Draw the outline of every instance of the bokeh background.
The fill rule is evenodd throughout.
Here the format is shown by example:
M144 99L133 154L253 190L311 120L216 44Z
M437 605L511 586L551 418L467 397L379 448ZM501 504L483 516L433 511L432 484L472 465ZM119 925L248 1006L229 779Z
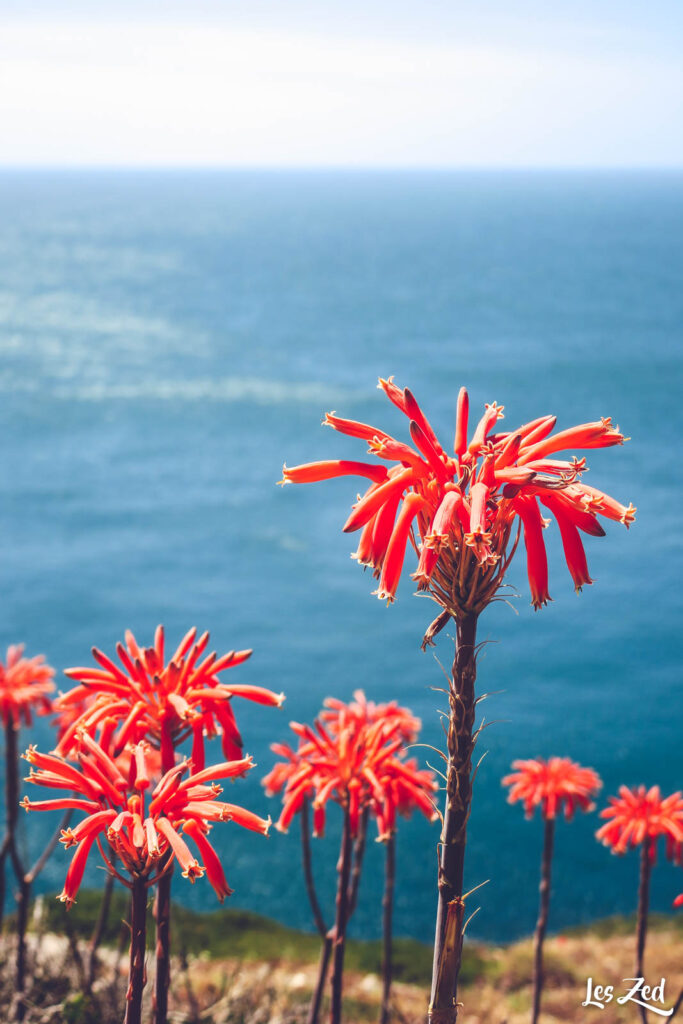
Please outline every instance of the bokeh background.
M328 693L347 699L358 686L378 701L397 698L423 718L425 743L441 744L438 714L453 643L446 631L427 655L418 646L435 607L403 584L390 610L370 595L374 583L349 557L355 541L340 532L356 490L353 480L279 489L280 466L323 457L361 457L363 445L319 426L327 410L405 434L405 422L374 387L379 374L411 387L447 445L459 386L468 385L474 410L494 400L505 405L506 426L554 412L561 427L611 414L632 441L591 455L589 482L638 507L637 523L586 542L594 586L575 596L553 524L548 531L553 603L537 614L530 608L522 554L510 574L517 593L482 616L479 684L486 721L468 846L467 884L485 882L471 934L504 941L533 929L542 827L506 804L499 780L515 757L566 755L595 767L606 782L600 804L622 783L681 787L681 439L683 222L680 115L683 77L674 46L683 16L676 3L634 4L518 4L514 20L500 3L477 16L451 3L374 5L150 3L36 5L31 22L20 4L0 3L3 88L0 92L0 533L1 645L23 640L59 669L88 662L92 643L110 653L127 627L144 643L162 621L172 643L192 625L211 630L214 648L254 647L238 678L287 692L281 712L244 703L236 709L248 749L260 765L233 798L276 817L259 784L291 719L311 719ZM582 817L558 834L552 925L556 928L634 909L637 857L614 858L594 841L597 816ZM235 895L231 901L301 927L311 927L300 875L298 834L264 839L225 827L215 833ZM396 931L430 941L438 829L414 819L400 829ZM372 843L353 932L379 934L383 851ZM313 844L320 884L331 900L337 847L334 820L328 838ZM653 876L653 907L666 911L681 888L681 873L662 862ZM60 889L68 855L58 850L39 882L46 892ZM214 905L209 886L178 884L176 896L202 909ZM49 833L41 815L23 841L38 851ZM51 742L45 721L27 739Z

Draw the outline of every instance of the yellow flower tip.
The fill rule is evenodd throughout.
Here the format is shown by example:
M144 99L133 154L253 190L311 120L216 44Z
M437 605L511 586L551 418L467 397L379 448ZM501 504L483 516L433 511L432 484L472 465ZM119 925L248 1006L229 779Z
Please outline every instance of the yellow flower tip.
M70 910L71 906L77 901L68 895L65 890L61 890L63 891L55 898L61 902L66 904L67 911Z
M269 814L264 826L263 832L264 836L269 837L269 831L273 823L270 814Z
M203 877L205 870L196 860L190 863L189 863L185 870L182 871L182 877L188 878L193 885L197 878Z
M281 708L286 699L286 696L284 692L279 693L277 696L276 707Z
M485 409L496 409L497 413L497 419L501 419L504 418L504 405L498 406L495 401L492 403L485 403Z
M321 425L326 426L332 426L331 419L329 419L335 415L335 410L325 413L324 419L322 421Z
M282 474L283 472L283 478L277 482L277 486L283 486L290 482L287 478L287 470L286 463L283 463Z
M631 524L635 521L636 516L637 508L630 503L626 509L621 517L620 521L628 529Z
M24 796L24 798L20 801L20 805L26 812L30 811L30 802L28 797ZM28 781L27 779L23 781Z
M279 821L275 823L275 829L280 833L285 835L289 833L287 828L282 826Z

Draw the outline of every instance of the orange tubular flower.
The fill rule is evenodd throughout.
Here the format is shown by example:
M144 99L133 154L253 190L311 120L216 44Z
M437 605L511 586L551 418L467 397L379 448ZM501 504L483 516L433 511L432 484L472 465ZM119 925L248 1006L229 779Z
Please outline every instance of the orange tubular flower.
M409 712L393 704L387 717L376 717L381 706L368 704L360 690L351 706L338 701L326 701L325 724L318 719L312 727L291 722L291 727L299 739L298 750L277 744L273 749L287 760L275 766L263 782L270 793L283 792L283 809L276 828L286 832L295 815L300 811L305 797L312 797L314 813L314 835L324 834L327 802L331 799L348 809L351 836L357 836L363 809L367 808L376 819L380 839L385 839L395 830L396 813L408 814L416 808L430 820L437 818L432 796L438 788L432 771L418 769L416 763L404 758L406 736L414 737L416 720Z
M74 901L91 849L96 842L106 865L114 870L103 846L103 840L115 852L128 873L135 878L144 878L151 885L174 859L180 863L183 876L192 881L206 873L220 901L230 893L218 856L206 837L216 821L233 821L242 826L267 834L270 822L234 805L220 802L221 787L217 780L242 776L254 766L250 757L222 763L198 772L193 771L191 762L185 761L164 774L150 792L150 778L156 766L155 753L144 740L130 747L129 770L125 775L113 755L113 744L107 749L81 729L77 732L70 757L77 759L74 765L58 754L42 754L32 745L24 756L32 767L27 781L52 789L67 790L70 796L35 803L25 797L21 805L28 811L41 811L67 807L86 812L86 817L75 826L62 831L61 841L66 848L76 847L60 898L69 908ZM197 848L201 862L193 853L182 836L187 836Z
M648 790L644 785L631 789L622 785L618 797L610 797L609 806L599 813L601 817L609 820L596 832L596 838L616 854L622 854L632 848L645 843L650 861L655 860L657 840L660 836L666 839L668 856L675 857L676 850L683 841L683 794L677 792L663 799L659 787L654 786Z
M469 400L465 389L460 390L453 457L446 452L410 390L397 388L390 379L378 383L392 403L408 417L411 446L374 427L328 414L323 422L338 431L367 441L370 454L394 464L389 467L371 462L325 462L283 469L283 483L311 482L352 473L370 479L370 486L356 504L344 527L345 532L363 530L355 557L362 565L371 566L379 583L376 594L389 602L394 600L409 543L418 554L418 569L413 575L419 590L427 590L452 615L480 612L493 597L514 554L520 529L524 532L533 607L540 608L550 600L543 529L550 523L540 515L539 501L550 511L560 530L566 561L577 591L591 582L579 531L597 536L605 534L596 516L617 520L629 527L636 510L581 482L586 459L553 457L572 449L594 449L621 444L626 440L609 418L554 433L555 417L546 416L511 431L494 432L504 407L489 404L467 443Z
M546 761L542 759L517 760L511 765L515 772L503 778L502 784L510 788L508 803L522 801L526 816L530 818L536 808L540 806L542 817L546 820L554 819L563 810L567 820L571 820L577 808L587 812L594 808L593 798L602 786L601 779L593 769L584 767L568 758L552 757Z
M271 706L281 706L285 696L257 686L224 684L218 678L221 673L242 663L250 657L252 651L232 651L220 657L213 653L206 654L209 641L208 631L198 638L194 627L185 636L169 660L165 661L164 627L158 626L153 647L141 648L130 631L125 633L125 643L116 645L120 666L95 647L92 652L98 667L79 667L66 670L66 675L79 684L54 703L60 713L63 729L57 751L68 755L82 730L94 736L104 719L118 723L113 746L119 752L130 743L148 740L160 749L164 768L169 769L174 764L174 747L192 735L192 762L198 769L204 765L204 738L221 735L224 756L228 761L242 757L242 740L237 727L231 703L232 697L240 697Z
M27 726L32 725L32 711L37 710L39 714L49 714L52 710L52 703L49 695L54 692L54 670L46 663L43 655L27 658L23 657L24 645L13 645L8 648L6 663L0 662L0 710L4 727L10 725L17 730L22 723Z

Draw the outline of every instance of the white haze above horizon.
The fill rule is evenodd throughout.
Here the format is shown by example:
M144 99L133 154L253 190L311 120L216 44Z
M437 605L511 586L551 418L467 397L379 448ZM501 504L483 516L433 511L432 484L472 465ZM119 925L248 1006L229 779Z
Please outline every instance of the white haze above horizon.
M427 31L413 10L413 27L398 19L395 32L370 19L360 31L302 16L302 4L289 27L269 4L261 5L262 25L253 25L239 3L231 21L226 3L219 18L173 3L161 17L159 5L140 4L137 17L104 3L96 16L86 7L58 19L53 6L42 4L42 16L29 22L17 5L0 4L0 164L7 166L333 166L468 167L683 166L683 66L662 22L660 34L640 35L634 25L616 36L597 24L529 21L529 29L469 17L461 26L449 21L442 33Z

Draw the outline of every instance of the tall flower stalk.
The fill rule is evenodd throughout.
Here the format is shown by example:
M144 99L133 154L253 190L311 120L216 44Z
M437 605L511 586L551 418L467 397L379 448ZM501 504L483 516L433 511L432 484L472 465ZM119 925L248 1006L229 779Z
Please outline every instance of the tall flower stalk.
M544 836L541 866L539 913L534 938L534 960L532 990L532 1024L538 1022L543 984L543 947L548 923L551 893L551 875L556 817L563 810L567 820L571 820L577 808L587 813L595 808L593 799L603 784L594 769L583 767L567 758L554 757L546 761L542 759L513 761L513 773L503 778L502 784L510 787L508 802L522 801L527 819L531 818L536 808L540 807L544 825Z
M216 822L231 822L266 835L270 822L241 807L218 800L222 790L219 782L245 775L254 765L250 757L229 761L195 772L188 760L175 765L152 789L151 778L153 771L149 745L143 740L131 746L130 771L125 775L114 757L113 720L105 719L101 734L96 740L83 730L77 732L69 760L60 754L45 755L32 746L24 755L31 766L28 781L47 788L66 790L67 796L38 802L25 798L22 805L28 811L46 811L65 807L85 814L75 827L62 830L61 841L66 849L75 848L60 898L68 908L74 903L90 853L96 846L109 871L131 890L131 940L124 1024L141 1024L145 969L147 893L178 861L184 877L192 882L206 874L220 902L231 893L221 862L207 836ZM112 852L124 874L113 864Z
M195 770L205 765L205 740L220 736L224 757L231 760L242 758L243 745L232 708L232 698L239 697L272 706L281 706L284 696L259 686L224 683L218 678L223 672L242 664L251 656L251 650L231 651L221 656L208 651L209 632L197 636L197 628L190 629L167 661L165 651L165 630L159 625L151 647L140 646L132 632L126 631L125 642L117 645L118 664L97 648L91 649L96 665L68 669L65 674L78 684L55 703L62 715L71 713L71 720L58 745L58 753L68 754L80 732L95 734L105 718L114 723L112 739L115 753L121 752L130 743L147 741L160 752L162 773L172 770L176 763L176 751L185 741L191 741L191 757ZM154 1024L165 1024L167 1019L171 936L170 932L172 859L167 870L160 875L155 908L156 928L156 964L154 1010Z
M568 568L577 591L591 582L580 532L595 536L605 534L597 515L629 525L634 519L635 509L582 482L585 458L557 458L558 453L619 445L626 439L608 418L553 433L557 418L547 415L509 432L498 430L503 408L492 402L469 435L469 396L463 387L458 398L453 456L447 453L411 391L397 387L391 379L378 382L385 395L409 420L410 445L373 426L327 414L324 423L335 430L364 441L378 462L333 460L283 468L283 483L310 483L342 476L362 477L369 483L344 525L344 532L361 531L354 558L379 580L375 595L391 604L395 597L408 546L414 548L418 561L412 579L441 606L441 612L424 634L423 649L452 618L456 628L456 647L449 693L446 796L439 860L434 959L429 1013L431 1024L450 1024L457 1018L457 989L464 921L464 873L466 834L471 802L478 616L498 593L522 532L526 548L527 568L533 606L538 609L549 601L547 560L542 530L550 523L541 513L541 506L551 514L559 529Z
M27 867L20 852L17 835L20 793L19 750L19 734L22 727L32 727L34 712L43 715L51 714L54 670L45 662L44 656L24 657L22 645L12 645L8 649L5 663L0 662L0 712L4 729L5 751L5 783L6 811L5 834L0 847L0 924L3 918L5 907L6 863L9 858L17 884L16 899L16 920L15 1004L13 1011L15 1020L22 1020L25 1014L26 942L29 903L32 885L56 846L59 834L55 834L31 869Z
M342 1007L344 956L347 926L356 904L368 816L376 821L379 841L393 841L397 814L417 809L432 820L436 817L433 800L436 784L432 774L405 757L405 735L413 736L418 722L411 714L395 705L369 704L360 690L350 704L331 699L313 726L290 723L299 741L296 750L281 744L274 745L274 752L284 757L263 780L268 793L282 793L283 807L276 828L286 832L297 814L301 815L305 874L308 894L323 942L318 977L308 1018L311 1024L318 1019L330 960L332 967L330 1006L330 1024L340 1024ZM331 801L342 809L342 832L338 863L334 926L327 930L315 892L307 837L309 801L313 808L313 835L320 838L324 833L327 805ZM390 947L390 936L385 935L385 950ZM388 997L391 977L384 982Z
M628 849L640 847L640 861L636 935L635 977L644 977L644 962L648 925L651 873L656 861L657 846L660 838L665 838L667 855L674 860L683 840L683 796L679 791L663 799L658 785L648 789L642 785L636 788L620 787L618 797L609 797L609 806L599 813L601 817L609 820L596 832L596 838L617 855L624 854ZM639 1006L640 1015L644 1024L648 1021L646 1008Z
M377 837L385 848L385 878L382 902L382 998L380 1012L380 1024L387 1024L390 1016L393 973L393 911L396 874L396 856L397 822L394 816L393 824ZM362 689L353 693L353 701L347 704L329 697L325 702L326 708L320 718L334 727L336 716L345 708L367 726L375 722L381 721L394 727L405 745L405 751L417 741L421 726L421 721L395 701L379 704L367 700ZM403 789L393 794L393 800L401 816L410 816L414 808L414 799L409 791ZM417 776L427 790L435 785L434 777L428 772L418 772ZM417 773L417 763L411 759L408 763ZM395 782L388 780L388 786L395 786Z

